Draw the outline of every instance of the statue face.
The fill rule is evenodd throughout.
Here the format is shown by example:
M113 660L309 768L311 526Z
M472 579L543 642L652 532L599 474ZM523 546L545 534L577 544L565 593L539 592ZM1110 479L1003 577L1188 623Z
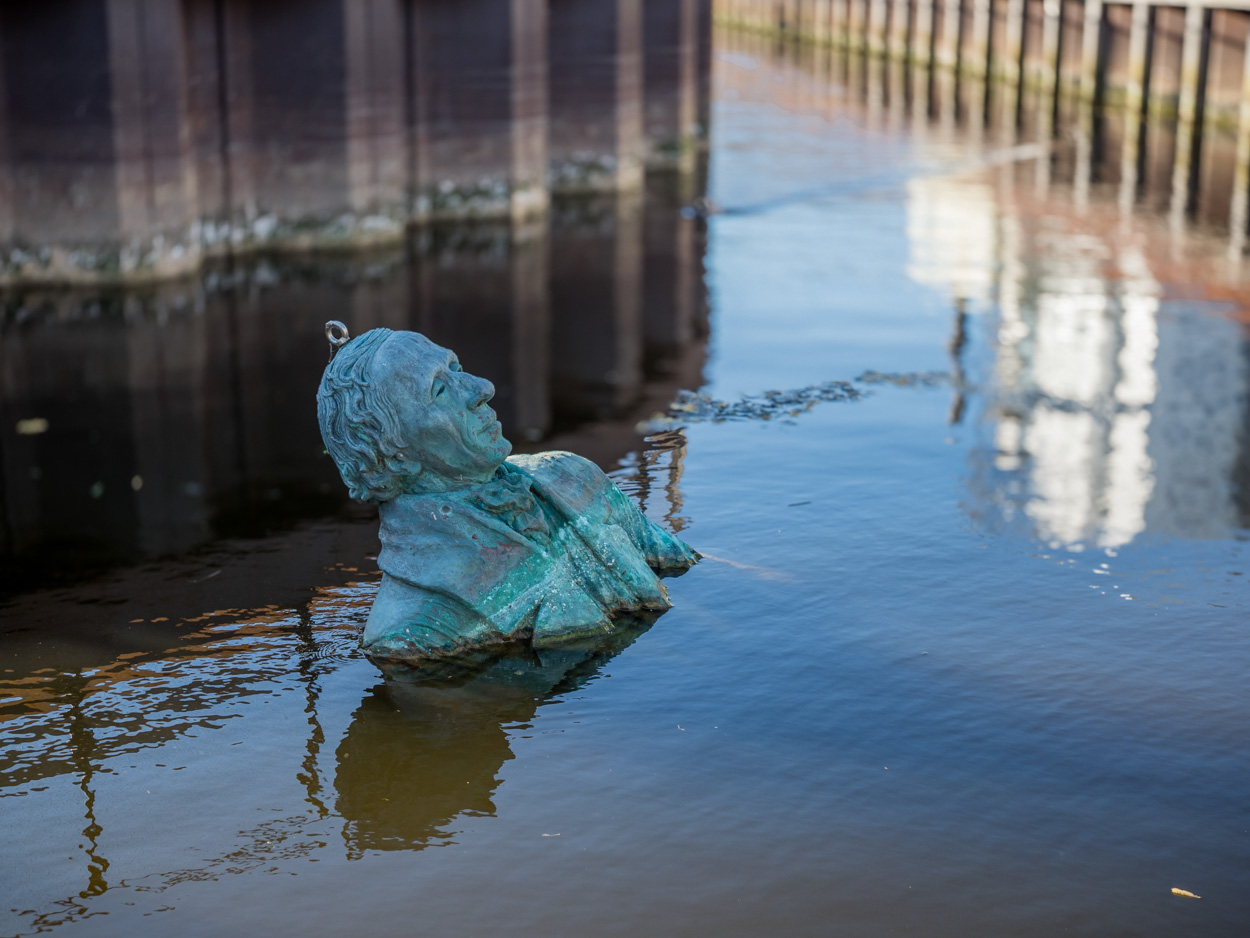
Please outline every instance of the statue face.
M396 332L379 351L376 376L397 411L403 428L405 448L423 467L423 480L433 481L428 475L440 476L449 483L487 481L511 451L511 443L501 434L501 425L489 403L496 391L490 381L464 373L455 354L416 333Z

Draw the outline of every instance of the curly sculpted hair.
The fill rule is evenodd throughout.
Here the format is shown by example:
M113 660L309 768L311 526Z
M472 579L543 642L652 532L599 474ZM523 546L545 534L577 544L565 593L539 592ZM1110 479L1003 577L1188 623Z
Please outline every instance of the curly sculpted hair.
M335 462L352 498L363 501L385 502L408 490L422 468L406 456L403 428L393 401L371 370L382 347L394 333L391 329L377 328L363 333L343 346L325 369L317 394L317 411L322 436L326 449Z

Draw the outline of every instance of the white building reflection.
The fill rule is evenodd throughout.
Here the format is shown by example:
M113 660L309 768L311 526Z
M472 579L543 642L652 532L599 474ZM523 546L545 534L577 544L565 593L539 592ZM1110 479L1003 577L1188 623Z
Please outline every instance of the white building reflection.
M1051 547L1115 549L1146 533L1209 538L1246 525L1247 405L1250 348L1243 327L1225 316L1227 301L1172 297L1154 271L1168 267L1150 254L1150 238L1052 200L1016 208L1024 198L1005 169L996 183L935 177L916 179L909 188L910 277L946 293L953 308L989 313L970 334L990 348L984 365L957 362L981 397L979 439L972 461L970 511L991 526L1023 524Z
M984 304L990 302L994 284L994 266L985 262L994 257L997 225L995 196L992 188L980 180L946 177L917 177L908 182L907 236L910 250L907 273L914 281L948 291L952 296Z

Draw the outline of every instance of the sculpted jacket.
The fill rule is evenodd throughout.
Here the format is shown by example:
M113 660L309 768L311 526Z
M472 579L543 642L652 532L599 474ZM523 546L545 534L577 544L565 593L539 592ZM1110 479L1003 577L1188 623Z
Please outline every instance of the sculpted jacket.
M648 520L602 471L586 459L564 451L510 457L487 484L463 491L400 496L380 506L382 550L377 561L385 576L361 641L366 655L378 665L447 655L472 647L527 637L537 646L607 630L613 616L630 612L659 612L669 608L667 593L656 573L678 574L696 562L698 555L679 539Z

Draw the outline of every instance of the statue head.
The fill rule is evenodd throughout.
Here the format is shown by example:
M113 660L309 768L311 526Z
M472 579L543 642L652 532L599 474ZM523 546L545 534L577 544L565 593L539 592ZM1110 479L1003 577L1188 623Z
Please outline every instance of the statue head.
M317 394L319 422L323 439L354 499L383 502L405 493L444 491L489 480L512 449L489 403L495 390L489 381L464 373L455 354L417 333L379 328L370 330L344 344L326 368Z

